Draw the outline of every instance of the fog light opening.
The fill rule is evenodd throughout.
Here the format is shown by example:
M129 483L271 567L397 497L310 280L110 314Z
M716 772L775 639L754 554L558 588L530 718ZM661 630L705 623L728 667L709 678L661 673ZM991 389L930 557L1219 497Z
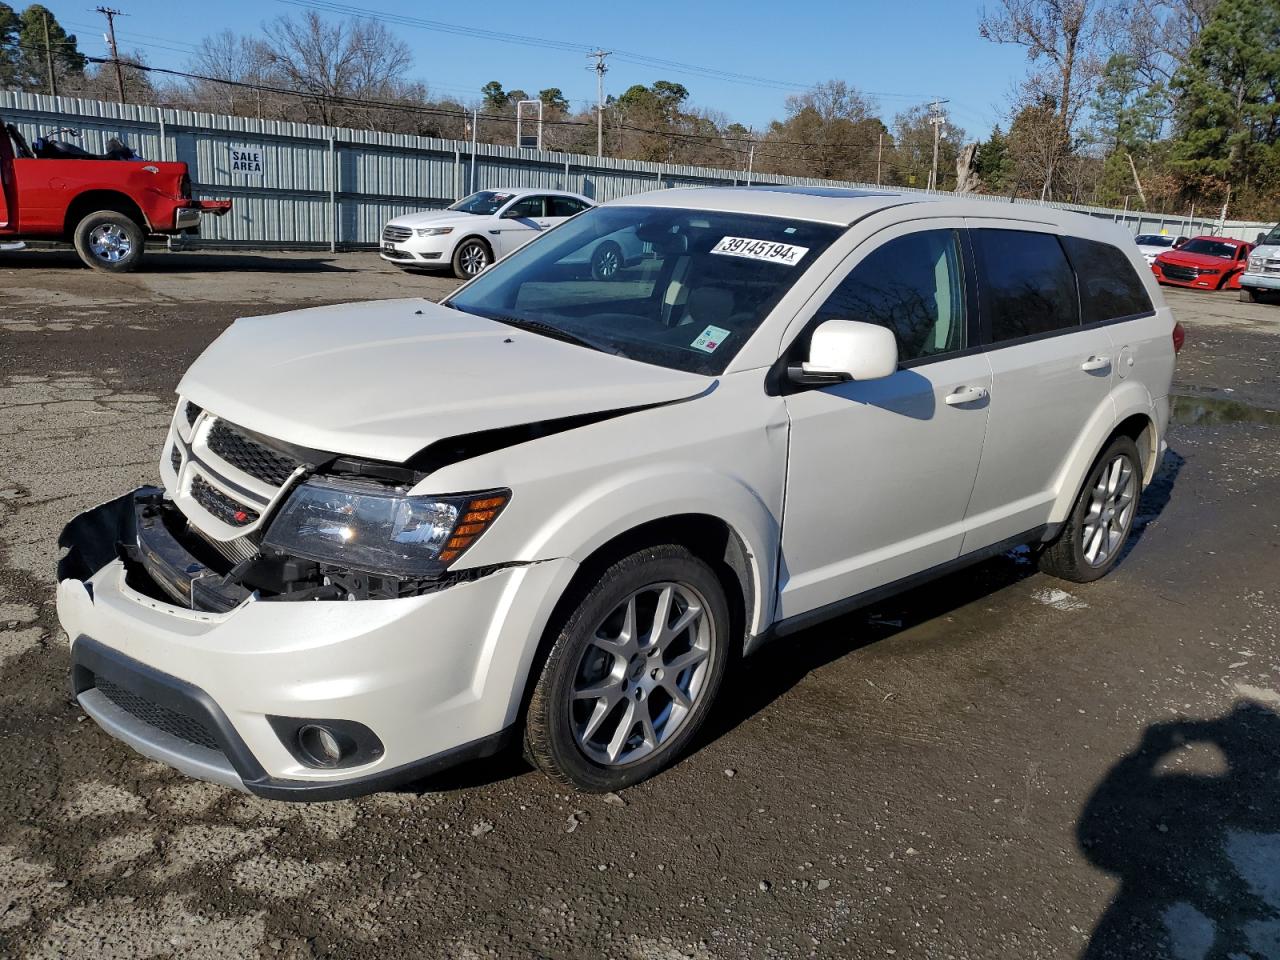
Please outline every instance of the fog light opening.
M325 767L336 767L342 760L346 752L338 736L324 726L313 724L306 724L299 729L297 735L298 745L304 756L318 766Z

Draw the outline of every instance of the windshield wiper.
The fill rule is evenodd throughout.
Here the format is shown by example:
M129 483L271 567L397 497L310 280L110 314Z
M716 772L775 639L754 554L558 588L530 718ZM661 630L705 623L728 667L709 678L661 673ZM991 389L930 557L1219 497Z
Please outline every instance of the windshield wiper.
M488 319L565 342L595 350L621 356L620 351L580 335L542 321L506 315L484 315Z

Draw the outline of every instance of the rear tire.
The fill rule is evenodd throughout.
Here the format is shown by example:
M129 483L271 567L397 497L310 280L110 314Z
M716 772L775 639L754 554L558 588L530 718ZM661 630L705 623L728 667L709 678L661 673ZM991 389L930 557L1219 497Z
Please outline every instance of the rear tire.
M1120 436L1113 439L1091 468L1067 520L1055 539L1045 546L1038 558L1039 569L1047 574L1075 583L1091 582L1106 575L1117 563L1131 531L1141 492L1142 468L1137 446L1130 437Z
M495 261L492 250L484 240L477 237L464 239L457 247L452 258L452 266L456 277L467 281L480 273Z
M74 231L73 240L75 248L83 262L93 269L113 273L132 272L139 267L144 254L145 232L134 220L116 211L104 210L89 214L80 220Z
M623 265L623 255L621 247L615 242L607 240L597 246L591 257L591 270L593 279L600 281L612 279L617 276Z
M654 775L678 759L704 722L724 677L731 641L731 619L724 591L715 571L681 545L661 545L643 549L613 564L596 580L561 627L539 675L527 712L524 745L525 757L548 776L587 792L617 791Z

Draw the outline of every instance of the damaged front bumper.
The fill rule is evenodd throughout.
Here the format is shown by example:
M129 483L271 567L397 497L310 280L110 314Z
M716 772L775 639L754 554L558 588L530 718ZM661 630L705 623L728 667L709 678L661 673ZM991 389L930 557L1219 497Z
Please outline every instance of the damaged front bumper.
M357 795L419 778L445 766L498 751L516 722L529 666L554 604L577 568L566 559L503 568L425 595L394 599L272 602L204 565L166 528L161 491L145 487L74 518L60 538L58 614L71 642L73 690L81 706L104 730L143 753L197 777L277 799L322 800ZM339 764L323 765L299 743L304 726L331 729L350 749Z

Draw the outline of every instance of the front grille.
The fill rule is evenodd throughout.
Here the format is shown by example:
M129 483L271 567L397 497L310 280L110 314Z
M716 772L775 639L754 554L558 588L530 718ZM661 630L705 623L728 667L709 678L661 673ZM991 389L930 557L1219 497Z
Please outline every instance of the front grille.
M189 426L193 426L202 409L188 400L185 404L184 414Z
M225 494L211 485L199 475L192 480L191 495L205 510L226 524L238 527L250 525L258 520L259 514L254 510Z
M203 723L116 685L98 675L95 679L95 687L112 703L141 721L161 731L193 744L213 750L221 750L219 743Z
M1195 268L1169 264L1162 264L1162 270L1167 278L1185 282L1189 282L1197 280L1200 272Z
M387 249L383 251L383 255L389 259L413 260L413 254L407 251L396 249Z
M220 419L209 432L207 443L210 450L224 461L246 473L274 487L282 487L301 464L293 458L269 448L244 434Z
M413 232L411 228L395 225L388 224L384 229L383 234L383 240L387 242L402 242L408 239L412 236Z

